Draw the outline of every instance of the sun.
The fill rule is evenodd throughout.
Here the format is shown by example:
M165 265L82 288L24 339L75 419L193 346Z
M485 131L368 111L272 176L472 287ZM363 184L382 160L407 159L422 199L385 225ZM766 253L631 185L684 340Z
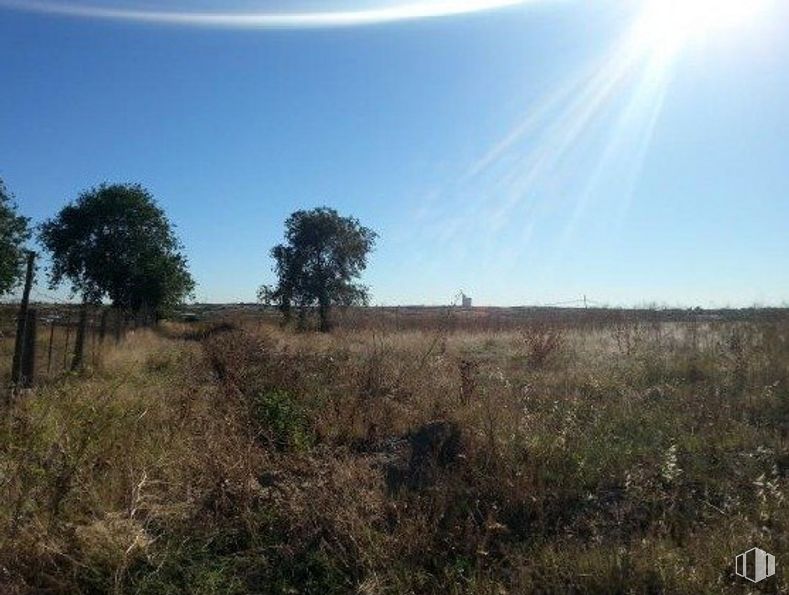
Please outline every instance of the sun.
M668 51L674 51L695 38L738 28L744 28L759 16L767 12L773 0L645 0L645 4L636 27L641 42Z

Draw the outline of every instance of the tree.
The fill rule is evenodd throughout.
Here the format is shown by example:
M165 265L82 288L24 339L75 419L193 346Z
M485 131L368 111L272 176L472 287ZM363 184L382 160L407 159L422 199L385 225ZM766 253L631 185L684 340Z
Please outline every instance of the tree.
M6 294L18 285L24 275L24 245L30 239L29 219L18 214L13 195L9 192L0 178L0 295Z
M116 185L100 185L81 194L76 201L65 206L56 217L40 225L40 241L52 255L52 264L49 274L52 289L68 279L74 292L81 294L85 302L98 303L108 297L114 306L136 312L161 313L178 304L192 292L194 284L179 242L168 219L151 194L140 185Z
M342 217L333 209L322 207L307 211L301 210L293 213L285 222L285 243L276 246L270 251L275 263L274 270L278 277L278 284L274 289L266 288L261 294L278 304L285 318L289 319L293 306L298 309L300 321L304 321L309 308L317 307L322 331L330 330L330 308L335 305L347 306L366 303L368 297L367 288L354 282L366 268L368 255L374 247L377 236L375 232L361 225L357 219L350 217Z

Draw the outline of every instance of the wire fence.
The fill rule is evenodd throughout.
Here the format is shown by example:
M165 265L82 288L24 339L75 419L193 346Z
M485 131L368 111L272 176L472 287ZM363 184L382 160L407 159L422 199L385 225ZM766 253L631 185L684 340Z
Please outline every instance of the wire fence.
M95 306L52 302L30 302L23 320L19 304L0 304L0 362L7 362L2 369L3 385L30 388L45 380L54 378L67 372L98 365L104 349L123 340L129 330L142 326L147 326L150 321L143 317L130 315L126 312L106 306Z

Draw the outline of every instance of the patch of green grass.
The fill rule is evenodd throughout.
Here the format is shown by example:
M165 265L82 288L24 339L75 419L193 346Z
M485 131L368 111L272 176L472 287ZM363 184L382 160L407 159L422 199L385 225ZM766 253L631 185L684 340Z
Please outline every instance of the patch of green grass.
M305 413L297 401L288 392L275 390L255 393L248 397L250 412L253 421L264 435L270 437L279 449L306 450L313 444L313 436Z

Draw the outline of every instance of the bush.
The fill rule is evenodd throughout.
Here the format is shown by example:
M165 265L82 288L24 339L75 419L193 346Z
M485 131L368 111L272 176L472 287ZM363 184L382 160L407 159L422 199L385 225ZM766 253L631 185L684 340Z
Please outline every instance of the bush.
M543 367L551 357L561 350L564 345L564 336L562 330L548 325L534 325L523 332L523 341L528 359L532 366L539 368Z

